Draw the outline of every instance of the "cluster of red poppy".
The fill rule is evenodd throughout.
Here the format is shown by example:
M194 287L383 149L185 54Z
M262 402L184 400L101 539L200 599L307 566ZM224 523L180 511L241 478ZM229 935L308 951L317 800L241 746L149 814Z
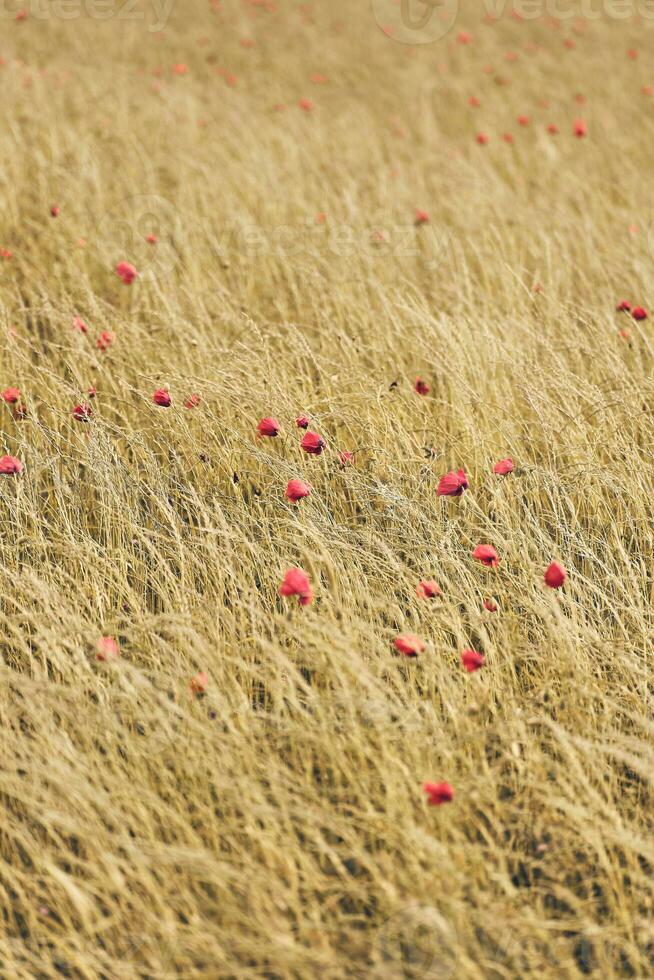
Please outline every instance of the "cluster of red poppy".
M297 596L300 605L307 606L313 601L314 593L309 577L302 568L294 567L286 571L279 588L280 595L286 597ZM395 637L394 649L405 658L415 659L426 650L427 645L425 640L413 633L406 633ZM439 496L461 496L469 485L465 472L461 469L449 473L441 478L437 492ZM430 805L438 805L453 800L455 790L447 783L425 783L423 787ZM487 568L498 568L500 561L498 552L492 545L480 544L472 550L472 557ZM543 579L546 586L553 589L560 589L567 577L567 572L560 563L553 560L544 572ZM486 663L484 655L473 649L464 649L459 657L465 672L473 673L481 669ZM422 599L432 599L442 595L442 590L434 580L421 580L416 588L416 595ZM297 501L311 492L309 486L300 480L291 480L287 487L287 496L290 500ZM275 437L281 429L275 419L265 418L259 425L259 433ZM496 463L492 470L499 475L505 475L515 470L513 459L508 458ZM498 606L493 599L484 599L483 608L490 612L497 612Z
M588 131L588 126L586 121L581 118L576 118L572 124L572 132L575 137L582 138L586 136ZM489 135L483 131L477 133L476 140L479 145L487 145L490 140ZM558 135L559 131L559 127L553 123L546 125L546 131L551 135ZM529 119L526 115L522 115L517 118L518 125L525 127L529 125ZM514 136L510 133L503 133L501 137L503 141L510 144L514 142ZM473 105L479 105L478 101L469 103Z

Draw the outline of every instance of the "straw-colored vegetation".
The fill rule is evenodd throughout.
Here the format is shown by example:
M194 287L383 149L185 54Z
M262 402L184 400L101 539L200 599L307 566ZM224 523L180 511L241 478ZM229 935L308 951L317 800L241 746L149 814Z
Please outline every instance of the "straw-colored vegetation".
M505 978L650 977L654 975L652 639L654 402L652 322L614 311L618 301L653 303L651 201L654 21L649 17L547 18L484 22L483 4L466 5L445 37L413 46L384 35L383 3L174 3L160 31L154 3L129 20L124 5L33 3L21 21L8 1L1 10L0 388L19 387L25 412L1 405L1 451L22 461L23 473L0 477L0 975L4 978L265 978L491 980ZM316 597L310 606L278 595L282 576L294 565L307 571ZM460 498L437 497L439 477L462 466L470 485ZM328 443L320 457L301 452L300 414ZM448 805L428 807L423 781L448 781L456 792ZM421 656L407 660L393 648L401 633L415 633L427 643ZM547 589L542 574L553 559L569 571L562 590ZM488 570L470 556L480 542L497 548L500 566ZM312 495L294 505L284 495L292 477L309 482ZM484 668L467 674L459 659L465 647L484 653ZM280 421L279 437L258 439L255 426L264 415ZM420 579L436 579L443 595L427 601L415 595ZM102 636L118 640L119 659L95 658ZM125 286L113 270L125 260L139 276ZM491 470L505 456L517 467L505 478ZM203 697L189 687L200 671L209 678ZM171 392L169 409L152 402L160 387ZM91 422L71 414L88 402Z

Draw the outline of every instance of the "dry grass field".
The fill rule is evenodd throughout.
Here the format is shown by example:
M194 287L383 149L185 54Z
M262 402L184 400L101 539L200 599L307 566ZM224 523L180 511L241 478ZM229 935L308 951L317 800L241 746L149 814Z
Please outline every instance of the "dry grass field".
M654 321L615 310L621 299L649 310L653 292L654 5L644 2L451 3L264 0L59 0L2 1L0 12L1 201L0 238L0 454L19 460L22 472L0 474L0 978L85 980L269 978L472 980L654 977L654 609ZM294 566L307 572L314 601L279 595L283 577ZM440 478L462 467L469 486L458 496L438 495ZM327 445L320 455L301 451L301 415ZM450 783L452 800L430 807L425 782ZM548 588L542 576L553 560L568 570L562 588ZM394 642L409 633L425 642L417 658L404 656ZM500 562L489 569L471 555L480 543L494 546ZM289 480L304 480L312 493L295 503L285 497ZM470 648L484 655L483 668L468 672L460 658ZM257 436L264 417L278 420L278 436ZM417 595L422 580L435 580L441 595ZM129 285L115 273L120 262L137 270ZM509 456L516 468L502 477L492 467Z

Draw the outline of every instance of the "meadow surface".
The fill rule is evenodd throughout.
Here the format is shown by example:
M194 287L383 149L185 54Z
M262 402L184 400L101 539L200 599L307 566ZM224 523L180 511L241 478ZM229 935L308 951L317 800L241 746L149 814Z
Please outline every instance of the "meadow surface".
M647 312L653 293L654 12L647 3L548 4L446 3L439 9L388 2L84 2L11 4L0 8L0 423L5 472L0 477L0 977L10 980L168 980L182 978L493 980L654 977L653 458L653 321L615 308L623 300ZM308 575L313 602L279 594L285 573L298 566ZM443 476L463 469L469 485L457 496L437 493ZM432 807L423 783L448 783L453 799ZM568 571L562 588L548 588L542 576L552 561ZM290 480L302 480L312 492L296 503L286 498ZM496 568L472 558L480 543L497 549ZM409 634L425 646L412 658L394 644ZM307 431L326 443L320 455L301 451ZM484 666L466 671L463 651L480 652ZM264 417L278 421L277 436L258 436ZM419 582L434 580L441 594L419 596ZM507 457L513 472L492 472Z

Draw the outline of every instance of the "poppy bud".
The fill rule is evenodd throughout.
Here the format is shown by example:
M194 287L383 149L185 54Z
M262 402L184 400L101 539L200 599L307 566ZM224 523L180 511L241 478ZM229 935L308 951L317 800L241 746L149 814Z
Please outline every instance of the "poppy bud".
M23 466L20 460L15 457L8 455L0 457L0 474L7 475L19 474L22 472Z
M485 657L474 650L468 649L462 652L461 657L461 661L464 667L467 672L474 672L480 669L485 664Z
M634 307L631 311L631 315L633 319L637 321L641 321L647 319L648 315L647 311L642 307Z
M79 404L73 409L72 414L75 420L82 422L88 422L91 420L93 413L91 407L87 404Z
M152 399L155 404L161 407L170 407L172 400L170 394L165 388L155 390L152 396Z
M192 693L196 696L203 695L206 691L208 684L208 675L204 672L200 672L191 679L189 686Z
M106 351L110 345L115 341L115 333L108 331L103 331L97 339L96 344L97 348L101 351Z
M258 424L257 429L260 437L276 437L280 430L280 425L278 421L271 417L264 417Z
M428 599L436 597L441 595L441 589L435 581L431 580L422 580L417 587L416 592L418 597Z
M567 577L567 573L563 566L555 561L549 565L544 574L544 581L548 587L556 589L560 588L563 584Z
M103 636L98 640L97 645L96 659L100 661L108 661L113 659L117 659L120 655L120 651L118 643L113 637Z
M396 650L405 656L412 658L416 657L425 650L426 644L421 638L414 634L405 634L397 637L394 642Z
M494 547L489 545L484 545L482 544L475 547L472 553L473 558L479 561L487 567L497 567L499 563L499 557Z
M304 482L298 479L289 480L286 490L286 495L289 501L296 502L310 494L311 488Z
M492 598L488 598L483 600L483 608L490 612L496 612L498 609L498 605Z
M459 469L457 472L452 471L441 477L437 490L437 496L460 496L469 486L466 475L463 469Z
M326 443L324 439L316 433L311 431L307 431L300 444L302 449L309 454L316 455L320 455L326 446Z
M313 598L313 593L309 579L305 572L300 568L295 567L290 569L285 573L284 578L279 588L280 595L285 596L298 595L300 605L306 605L310 604Z
M423 785L423 789L428 798L427 803L432 806L436 806L450 802L454 799L455 792L454 788L447 782L434 783L426 781Z
M131 284L138 275L138 272L132 264L125 261L120 261L115 268L115 272L125 284Z

